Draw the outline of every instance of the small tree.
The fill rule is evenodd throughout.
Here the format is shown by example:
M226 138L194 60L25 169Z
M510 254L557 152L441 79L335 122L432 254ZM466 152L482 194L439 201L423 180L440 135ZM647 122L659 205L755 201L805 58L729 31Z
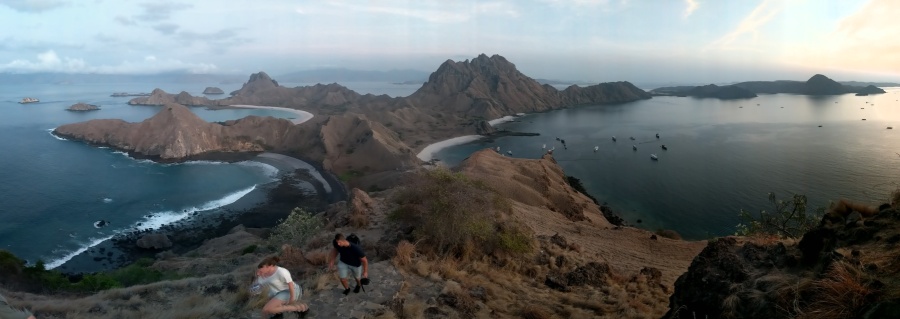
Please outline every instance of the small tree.
M321 218L310 213L298 207L293 209L290 215L279 223L274 229L269 239L269 246L279 247L284 244L289 244L296 247L302 247L311 236L315 234L321 229L323 222Z
M760 212L758 217L744 210L739 211L739 215L743 222L737 225L736 235L743 236L762 234L770 234L782 237L794 238L798 238L808 231L817 226L824 213L824 207L818 208L815 213L807 213L807 197L804 195L799 195L795 194L791 200L785 201L777 199L775 193L770 192L767 197L774 207L774 212L771 213L764 210Z

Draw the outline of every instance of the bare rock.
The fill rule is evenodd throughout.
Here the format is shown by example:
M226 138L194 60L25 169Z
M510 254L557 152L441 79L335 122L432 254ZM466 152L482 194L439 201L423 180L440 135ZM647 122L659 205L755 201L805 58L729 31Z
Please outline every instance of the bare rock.
M141 248L148 249L154 249L159 250L168 248L172 246L172 243L168 236L164 234L148 234L143 236L137 240L136 245Z
M203 92L203 94L209 95L213 95L224 94L224 91L221 89L217 87L207 87Z
M77 112L89 111L100 110L99 106L90 104L82 103L76 103L67 108L68 111L79 111Z

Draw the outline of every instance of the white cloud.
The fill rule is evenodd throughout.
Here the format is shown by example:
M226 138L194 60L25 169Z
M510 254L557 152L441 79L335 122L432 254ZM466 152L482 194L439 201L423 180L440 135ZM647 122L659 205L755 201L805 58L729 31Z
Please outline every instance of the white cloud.
M367 5L350 4L342 2L329 2L330 5L354 11L363 12L387 14L392 15L419 19L434 23L453 23L464 22L470 19L471 15L465 12L461 12L458 10L451 10L436 8L419 9L408 6L371 5Z
M11 8L18 11L34 13L48 11L68 4L64 1L60 0L0 0L0 4Z
M777 15L784 7L784 1L780 0L775 1L771 0L765 0L753 10L750 14L746 16L736 28L721 38L708 45L706 49L723 49L727 50L740 49L747 49L759 51L755 46L758 42L759 38L759 30ZM750 40L744 37L750 35Z
M696 0L685 0L687 6L684 13L684 18L686 18L690 16L699 6L699 2Z
M0 72L24 73L39 72L84 73L117 74L136 74L157 73L177 71L183 71L193 73L211 73L219 69L216 65L208 63L189 63L174 59L160 59L151 55L138 62L124 61L116 65L100 65L94 66L90 65L80 58L61 57L52 49L37 55L35 60L17 59L5 64L0 64Z

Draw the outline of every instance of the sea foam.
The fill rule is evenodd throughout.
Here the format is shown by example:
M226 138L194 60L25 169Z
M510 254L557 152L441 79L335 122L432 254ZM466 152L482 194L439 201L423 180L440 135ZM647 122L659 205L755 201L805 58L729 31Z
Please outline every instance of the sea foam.
M60 258L52 260L46 264L47 269L53 269L60 266L78 255L99 244L112 238L116 235L132 229L144 230L153 229L157 229L165 225L177 222L186 218L195 212L206 211L222 207L233 203L252 191L256 188L256 184L252 186L229 194L222 198L193 207L183 209L179 212L172 211L154 212L150 213L143 220L139 221L124 229L115 230L113 235L100 238L91 238L78 249L64 254L64 256Z
M67 139L60 137L52 133L56 129L54 128L50 128L52 129L47 129L47 132L53 137L58 140L65 141L67 141Z

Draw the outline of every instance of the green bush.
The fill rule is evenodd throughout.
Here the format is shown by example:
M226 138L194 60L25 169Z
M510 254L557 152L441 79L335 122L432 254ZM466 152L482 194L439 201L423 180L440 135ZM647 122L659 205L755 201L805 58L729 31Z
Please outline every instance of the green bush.
M257 250L258 246L254 244L255 245L250 245L246 247L242 250L242 255L254 253Z
M811 213L807 212L807 199L805 195L793 195L792 199L787 201L777 200L775 193L769 193L768 198L774 207L774 212L761 211L758 216L742 210L738 213L742 221L737 227L736 235L744 236L755 235L776 235L780 237L799 238L805 233L818 225L819 222L824 214L824 207L818 208L815 213Z
M310 237L318 232L323 226L323 220L319 217L307 212L301 208L294 208L290 215L285 219L279 222L279 225L275 227L268 240L269 246L279 247L284 244L289 244L298 247L302 247Z
M490 254L497 250L514 253L520 253L531 249L531 242L529 237L517 227L510 225L500 225L497 221L502 219L503 213L511 209L508 201L480 181L469 179L464 174L452 173L443 169L435 169L418 176L417 180L396 195L393 199L399 207L390 214L389 220L410 225L414 229L413 234L423 247L438 255L465 258L475 248L482 254Z

